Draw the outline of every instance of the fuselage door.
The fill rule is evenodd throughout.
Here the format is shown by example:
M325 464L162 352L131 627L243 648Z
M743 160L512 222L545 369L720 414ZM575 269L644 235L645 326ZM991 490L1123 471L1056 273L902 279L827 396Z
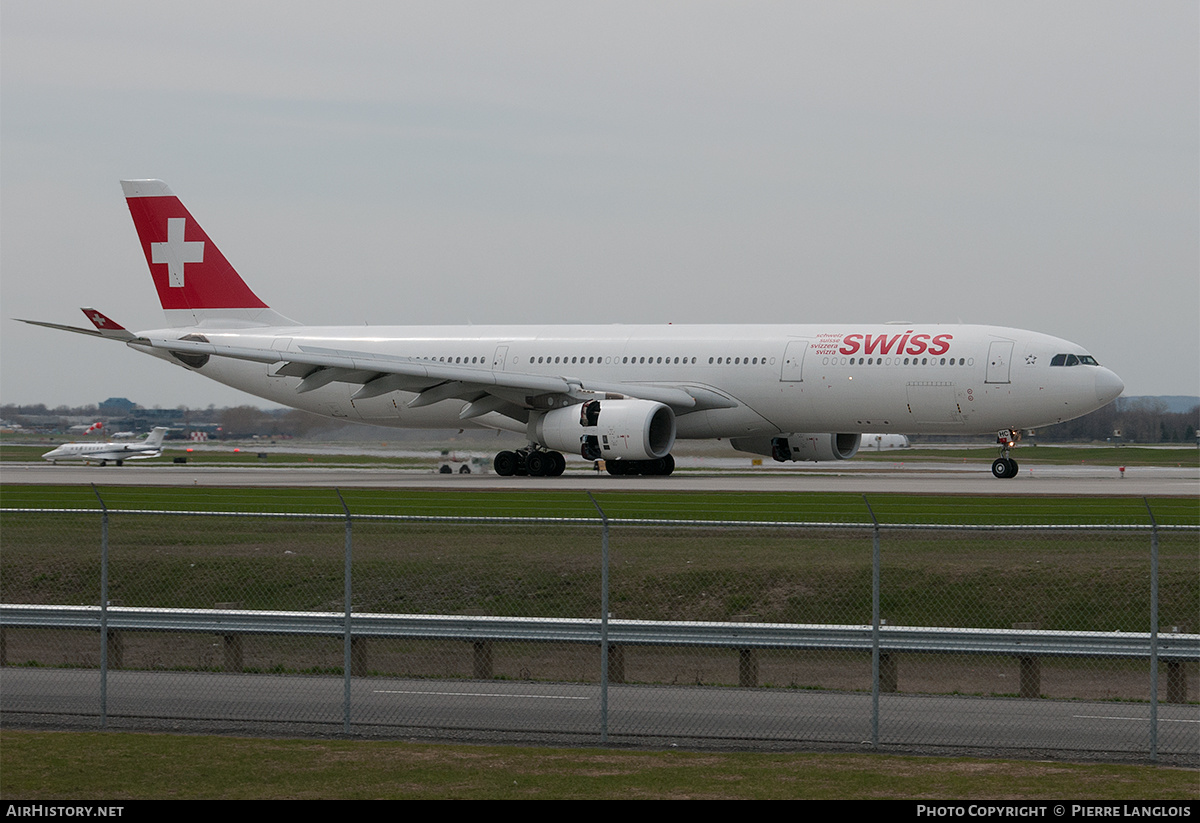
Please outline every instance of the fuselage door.
M507 357L508 347L507 345L501 345L496 348L492 366L493 370L505 370Z
M1013 341L993 341L990 345L985 379L985 383L1010 383L1010 364L1014 345Z
M803 363L810 341L795 339L788 341L782 361L780 380L786 382L802 382Z

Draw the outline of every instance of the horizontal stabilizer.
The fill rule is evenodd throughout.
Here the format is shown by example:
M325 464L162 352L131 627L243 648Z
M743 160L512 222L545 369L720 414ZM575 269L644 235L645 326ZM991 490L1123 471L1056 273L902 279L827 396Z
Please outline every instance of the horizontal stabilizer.
M20 322L65 331L120 341L129 341L137 339L135 335L122 328L114 330L110 329L102 330L98 328L83 328L47 322L15 318Z

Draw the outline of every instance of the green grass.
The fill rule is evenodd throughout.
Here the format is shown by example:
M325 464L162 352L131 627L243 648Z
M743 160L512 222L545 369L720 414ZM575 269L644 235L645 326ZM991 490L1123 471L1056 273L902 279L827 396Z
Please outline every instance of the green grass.
M885 532L881 542L884 582L883 615L892 623L1006 628L1030 621L1045 629L1142 631L1149 606L1148 571L1150 539L1148 532L977 532L923 531ZM742 614L761 621L860 623L870 620L872 535L869 529L613 527L610 533L612 608L626 619L725 620ZM598 611L600 530L597 524L569 526L359 522L353 526L355 607L361 611L575 617ZM109 516L110 596L124 606L211 608L215 602L236 602L253 609L332 610L340 609L345 531L342 520L282 519L144 515L112 511ZM51 515L0 510L2 600L25 603L89 603L98 597L100 520L95 511ZM1200 590L1196 532L1164 533L1160 539L1160 615L1164 625L1193 626Z
M1193 801L1200 797L1196 771L1144 765L1052 763L961 758L926 758L860 754L741 753L443 745L385 741L269 740L226 737L107 733L33 732L6 730L0 733L0 788L6 801L92 800L111 805L134 799L805 799L1093 800L1114 801L1143 799Z
M355 606L360 611L575 617L598 611L600 530L595 508L585 494L563 491L408 491L349 489L343 493L352 512L452 516L587 517L583 525L354 522ZM110 511L110 597L123 605L210 608L216 602L236 602L253 609L338 610L341 602L344 535L341 504L332 490L112 487L101 490ZM1009 628L1015 623L1033 623L1044 629L1142 631L1148 608L1149 533L1086 531L1052 532L883 531L881 543L884 579L883 616L894 624ZM740 616L771 622L867 622L870 618L871 533L868 529L723 529L617 525L612 528L612 608L624 618L669 620L724 620ZM90 487L7 486L0 497L0 579L6 603L94 603L98 593L99 503ZM881 523L1020 523L1147 524L1146 502L1136 498L1027 498L878 495L870 503ZM870 522L862 497L850 494L612 492L595 495L610 517ZM1160 615L1163 625L1192 627L1200 592L1198 534L1165 532L1160 537ZM145 510L325 513L336 517L323 520L141 515L124 512ZM1169 498L1150 501L1159 523L1197 524L1196 500ZM8 511L16 507L80 508L79 514L39 514Z
M1146 501L1139 497L980 496L883 494L869 496L870 509L881 523L1149 525L1150 519ZM861 493L726 492L639 492L611 491L592 495L610 518L870 523L872 517ZM403 490L355 488L340 492L352 513L479 517L568 517L598 519L599 515L589 495L578 491L538 490ZM343 514L342 505L335 490L300 488L227 488L111 486L98 489L108 509L144 509L182 511L279 512ZM100 508L97 492L88 486L44 486L9 484L0 487L0 508ZM1159 525L1200 525L1200 502L1194 497L1158 497L1149 502Z

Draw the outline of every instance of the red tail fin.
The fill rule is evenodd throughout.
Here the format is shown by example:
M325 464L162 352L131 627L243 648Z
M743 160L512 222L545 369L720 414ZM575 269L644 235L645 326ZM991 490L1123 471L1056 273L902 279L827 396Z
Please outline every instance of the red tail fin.
M177 326L224 323L263 325L295 325L292 321L273 311L253 293L197 222L162 180L124 180L122 185L133 220L163 308L170 322Z

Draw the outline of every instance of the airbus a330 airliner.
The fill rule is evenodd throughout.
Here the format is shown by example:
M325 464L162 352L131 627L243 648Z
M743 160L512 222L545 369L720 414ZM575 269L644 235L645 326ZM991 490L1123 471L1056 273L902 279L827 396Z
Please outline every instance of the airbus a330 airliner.
M999 433L1000 455L991 468L996 478L1014 477L1018 468L1008 451L1023 430L1077 417L1112 402L1124 390L1122 381L1077 344L1044 334L1003 327L960 325L574 325L435 327L304 326L273 310L254 294L167 185L159 180L127 180L122 185L169 327L133 333L93 309L84 309L94 330L36 321L26 322L113 339L259 397L326 416L402 428L481 427L523 434L529 445L495 455L497 474L555 476L564 472L566 451L589 461L604 459L610 474L667 475L675 468L671 452L676 439L728 439L734 449L785 461L844 460L857 453L862 433L933 434Z

